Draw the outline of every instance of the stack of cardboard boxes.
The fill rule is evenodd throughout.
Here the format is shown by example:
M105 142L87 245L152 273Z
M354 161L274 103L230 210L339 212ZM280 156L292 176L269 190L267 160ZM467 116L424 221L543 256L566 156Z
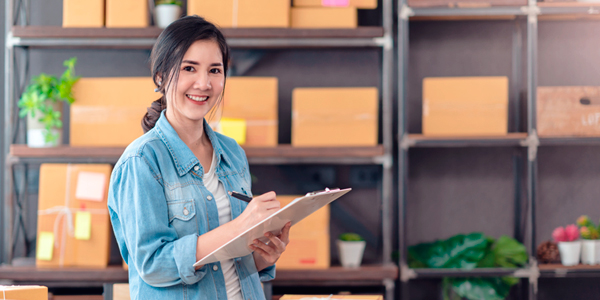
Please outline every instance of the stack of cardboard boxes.
M291 0L187 0L187 14L201 16L223 28L354 28L358 26L357 9L377 9L377 0L294 0L292 5ZM147 0L63 0L63 27L82 27L137 28L149 26L149 9Z
M291 28L356 28L358 25L357 9L373 9L377 8L377 0L294 0L293 4L294 6L291 10Z
M63 0L63 27L96 28L102 27L117 28L137 28L149 26L149 9L147 0Z

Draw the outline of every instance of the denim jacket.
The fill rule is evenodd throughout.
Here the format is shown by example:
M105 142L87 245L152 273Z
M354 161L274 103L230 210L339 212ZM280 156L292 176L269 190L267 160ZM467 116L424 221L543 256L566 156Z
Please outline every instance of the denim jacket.
M122 256L129 267L129 286L132 300L193 299L227 299L224 277L219 262L207 264L196 271L193 266L196 260L197 237L219 226L218 210L213 196L205 187L202 180L204 171L198 160L169 123L163 111L154 128L130 144L113 169L110 181L108 207L113 228ZM232 139L212 131L205 121L204 128L217 156L216 173L226 191L237 191L251 196L251 183L248 163L243 149ZM275 277L275 265L258 272L252 255L233 259L240 281L242 295L245 300L262 300L266 298L259 282L271 280ZM240 215L248 203L230 197L232 220Z

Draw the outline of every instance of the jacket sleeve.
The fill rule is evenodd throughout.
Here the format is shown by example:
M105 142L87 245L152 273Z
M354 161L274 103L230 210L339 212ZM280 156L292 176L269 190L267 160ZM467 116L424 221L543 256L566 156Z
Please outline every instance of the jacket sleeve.
M128 158L114 170L110 181L108 205L115 235L123 256L130 267L134 267L146 284L156 287L165 287L182 283L193 284L201 280L207 272L207 265L196 271L193 266L195 262L198 235L194 234L179 238L175 229L171 226L168 214L168 207L161 176L149 163L144 156L140 155Z

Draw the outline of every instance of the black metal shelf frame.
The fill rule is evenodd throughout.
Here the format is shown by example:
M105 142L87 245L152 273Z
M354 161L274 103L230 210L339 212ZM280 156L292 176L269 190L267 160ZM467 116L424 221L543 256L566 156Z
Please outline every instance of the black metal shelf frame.
M300 37L257 38L233 37L227 41L232 48L362 48L366 47L380 49L382 54L380 64L382 77L380 85L382 117L383 155L368 157L340 157L336 158L302 157L295 158L261 157L249 158L251 164L374 164L381 165L383 169L381 195L381 221L383 241L382 250L383 264L392 264L392 217L392 198L394 193L393 178L393 105L393 64L394 60L393 11L393 0L381 0L383 36L374 37ZM16 165L36 164L49 161L68 163L82 162L87 163L114 163L117 159L113 157L79 158L35 158L11 157L9 148L13 140L13 126L19 120L15 113L16 101L20 97L18 89L21 78L16 63L16 50L20 49L26 53L31 48L151 48L157 39L153 38L54 38L47 37L35 38L15 37L12 32L13 26L18 25L28 26L28 10L22 5L17 7L17 0L5 0L5 32L6 36L4 83L5 113L4 144L2 151L4 162L4 170L0 176L4 183L3 203L4 207L0 216L0 223L9 228L13 228L15 205L19 206L19 199L15 199L13 171ZM12 235L9 230L5 230L0 240L0 257L4 263L12 260ZM387 300L393 300L395 296L395 286L394 277L383 281ZM20 15L18 24L14 17ZM25 182L23 177L19 182Z
M398 126L399 138L402 142L398 148L399 172L398 176L399 212L399 243L401 279L401 299L410 299L409 286L410 280L418 278L439 278L449 276L471 277L476 276L514 276L529 279L528 299L535 300L537 296L537 283L539 272L534 255L535 251L535 206L537 174L537 148L540 143L536 133L535 112L535 105L537 81L537 18L541 11L534 0L529 0L528 5L521 7L459 8L426 8L420 9L407 7L406 0L398 0L399 17L398 24L398 97ZM430 140L415 141L411 139L407 131L407 89L409 46L409 19L413 16L442 17L449 16L502 16L504 15L522 16L527 18L526 40L527 100L527 135L525 139L505 140L492 139ZM407 257L408 257L406 240L407 232L407 206L408 172L410 164L408 157L409 149L416 147L471 147L473 146L493 147L504 146L524 147L527 151L526 173L527 207L527 222L525 235L529 238L526 247L530 252L530 265L523 269L513 270L497 269L453 270L413 269L408 268ZM516 26L513 32L512 78L510 82L511 98L519 94L515 82L521 82L520 75L521 66L520 55L522 50L521 41L521 26ZM520 221L520 197L515 195L515 219ZM515 184L520 181L520 171L515 171ZM515 235L523 224L515 221ZM518 106L515 105L516 115L520 115ZM518 129L518 117L514 119ZM520 17L515 21L520 23Z

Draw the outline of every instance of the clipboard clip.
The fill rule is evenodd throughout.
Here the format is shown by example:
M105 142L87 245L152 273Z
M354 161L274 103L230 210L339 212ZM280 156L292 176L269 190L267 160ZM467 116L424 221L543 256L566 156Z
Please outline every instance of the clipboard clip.
M334 191L338 191L341 189L337 188L330 189L328 188L323 189L325 190L320 190L307 193L305 196L312 196L326 193Z

